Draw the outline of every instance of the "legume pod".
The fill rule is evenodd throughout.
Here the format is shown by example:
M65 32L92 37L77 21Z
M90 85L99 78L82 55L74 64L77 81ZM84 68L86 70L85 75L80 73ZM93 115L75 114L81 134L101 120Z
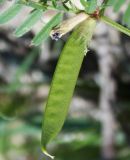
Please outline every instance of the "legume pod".
M68 110L75 86L79 72L83 59L84 55L87 51L87 47L91 39L94 30L96 25L96 21L92 18L88 18L88 19L82 22L75 30L70 37L63 50L60 56L54 75L49 94L47 102L43 120L42 134L42 138L41 142L42 146L42 149L44 153L52 158L54 157L50 155L49 155L46 150L46 146L50 140L54 139L57 135L61 129L64 123Z

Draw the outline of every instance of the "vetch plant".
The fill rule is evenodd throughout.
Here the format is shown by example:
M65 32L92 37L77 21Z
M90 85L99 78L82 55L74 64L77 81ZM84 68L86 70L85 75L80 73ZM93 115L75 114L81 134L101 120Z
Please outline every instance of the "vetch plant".
M130 26L130 3L128 6L123 16L122 23L128 27L125 27L112 20L104 15L105 11L108 7L112 7L115 12L119 11L121 7L126 2L123 0L104 0L99 6L96 0L82 0L78 1L82 7L80 8L76 5L74 0L16 0L13 5L4 12L0 14L0 24L6 23L17 15L21 11L24 6L32 7L32 10L28 16L22 24L16 29L15 34L18 37L22 36L32 28L34 24L40 20L45 11L50 10L55 10L57 13L53 17L48 23L44 25L40 32L36 34L31 43L31 44L36 46L40 45L43 41L47 39L49 35L55 40L57 40L66 34L74 29L73 33L69 37L60 56L53 78L47 102L43 120L42 133L41 143L42 147L42 150L48 157L55 158L46 151L46 147L49 142L55 138L60 131L64 123L66 116L68 112L69 105L72 97L79 72L84 56L87 52L87 49L92 38L96 25L97 21L102 21L120 31L129 36L130 36L130 30L128 29ZM63 21L63 14L67 12L68 13L70 12L75 14L75 16ZM0 1L2 3L4 1Z

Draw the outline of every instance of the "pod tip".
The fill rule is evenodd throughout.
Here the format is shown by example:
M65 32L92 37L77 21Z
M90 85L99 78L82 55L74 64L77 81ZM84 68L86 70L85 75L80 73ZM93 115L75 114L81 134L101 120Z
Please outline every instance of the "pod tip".
M47 149L42 148L42 151L44 154L52 159L54 159L54 156L50 155L46 150Z

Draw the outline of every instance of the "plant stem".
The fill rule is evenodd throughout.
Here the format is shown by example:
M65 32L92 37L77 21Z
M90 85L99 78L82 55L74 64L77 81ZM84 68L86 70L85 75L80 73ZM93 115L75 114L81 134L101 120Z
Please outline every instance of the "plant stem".
M113 27L119 31L129 36L130 36L130 30L127 28L121 25L116 22L115 22L109 18L105 16L103 16L99 18L101 19L101 20L107 24Z
M31 2L21 1L17 3L22 4L23 4L27 6L29 6L35 9L44 10L45 11L46 10L50 10L48 9L54 10L66 12L69 13L67 12L73 13L77 13L78 11L79 10L74 10L71 8L68 9L70 10L66 10L65 7L55 7L52 5L45 4L36 2Z

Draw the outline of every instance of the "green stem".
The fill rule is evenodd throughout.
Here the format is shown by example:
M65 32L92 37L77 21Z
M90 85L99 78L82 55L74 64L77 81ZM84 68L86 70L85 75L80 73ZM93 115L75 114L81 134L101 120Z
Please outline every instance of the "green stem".
M129 36L130 36L130 30L127 28L121 25L116 22L115 22L109 18L105 16L103 16L99 18L101 19L101 20L107 24L111 26L121 32Z
M27 5L25 6L29 6L35 9L44 10L45 11L46 10L50 10L48 9L54 10L66 12L69 13L67 12L73 13L77 13L77 11L76 11L71 8L68 9L70 10L67 10L63 7L55 7L52 5L45 4L36 2L32 2L24 1L24 0L16 3Z

